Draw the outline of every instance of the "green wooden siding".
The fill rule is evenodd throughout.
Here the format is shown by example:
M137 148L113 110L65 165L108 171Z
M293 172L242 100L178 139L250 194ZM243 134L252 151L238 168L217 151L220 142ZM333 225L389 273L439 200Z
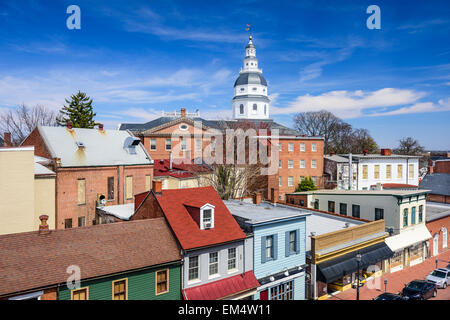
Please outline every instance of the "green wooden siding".
M81 281L81 288L85 287L89 287L89 300L112 300L112 282L116 280L127 278L128 280L128 300L181 300L181 281L180 277L181 273L181 269L180 264L170 265L133 272L126 273L109 277L85 281ZM169 292L155 296L156 291L155 282L156 271L162 270L169 269ZM71 291L65 284L60 288L59 295L59 300L71 300Z

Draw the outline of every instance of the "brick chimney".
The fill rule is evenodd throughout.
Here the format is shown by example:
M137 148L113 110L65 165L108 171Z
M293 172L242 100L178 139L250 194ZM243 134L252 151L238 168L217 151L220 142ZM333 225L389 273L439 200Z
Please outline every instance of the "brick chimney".
M253 196L253 203L257 205L261 202L262 196L261 192L256 192Z
M363 154L366 155L368 154L368 150L363 150Z
M98 129L101 131L103 131L103 127L104 127L102 123L99 123L98 125Z
M162 192L162 181L160 180L153 180L153 184L152 188L153 192L157 194L161 194Z
M10 147L12 146L11 137L11 133L9 132L5 132L4 135L4 146L6 147Z
M330 152L330 156L333 156L335 153L334 152Z
M186 109L185 108L181 108L181 117L186 117Z
M67 124L67 129L70 129L68 130L72 129L72 125L73 125L72 121L68 121Z
M41 224L39 226L39 234L48 234L50 232L49 229L49 225L47 223L48 217L49 219L48 215L42 215L38 217L40 218Z
M381 155L386 156L390 156L391 154L391 149L381 149Z

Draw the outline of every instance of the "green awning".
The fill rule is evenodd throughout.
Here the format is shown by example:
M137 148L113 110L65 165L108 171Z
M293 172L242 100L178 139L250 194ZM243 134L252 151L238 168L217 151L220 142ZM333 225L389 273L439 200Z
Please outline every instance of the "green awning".
M357 271L358 267L355 254L360 253L362 257L360 264L360 269L364 269L381 261L392 257L394 253L391 250L384 242L361 249L361 250L352 252L336 258L317 264L317 280L327 283L330 283L345 276Z

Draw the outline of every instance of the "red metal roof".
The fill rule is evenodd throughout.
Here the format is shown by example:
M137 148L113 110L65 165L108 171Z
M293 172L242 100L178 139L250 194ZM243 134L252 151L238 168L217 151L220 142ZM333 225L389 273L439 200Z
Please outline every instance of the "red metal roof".
M195 173L203 173L207 171L206 169L202 167L195 164L186 164L182 163L176 164L174 161L172 164L172 171L170 168L170 161L167 159L154 159L154 177L163 176L169 176L180 179L193 177Z
M224 298L250 290L257 288L260 285L252 271L248 271L248 272L227 278L202 285L191 288L185 289L183 292L185 300L215 300Z
M207 187L163 190L161 194L156 194L156 198L160 205L168 221L183 249L187 250L241 239L245 239L245 235L215 190L211 185ZM193 203L202 206L207 203L215 206L214 213L214 227L207 230L201 230L188 211L186 205Z

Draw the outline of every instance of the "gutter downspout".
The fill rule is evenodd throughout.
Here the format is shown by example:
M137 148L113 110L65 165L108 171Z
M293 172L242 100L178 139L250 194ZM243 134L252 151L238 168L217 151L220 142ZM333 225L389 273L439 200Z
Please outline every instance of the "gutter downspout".
M349 190L352 190L352 179L353 175L352 160L352 155L353 154L349 153Z
M125 166L122 166L122 178L123 190L123 194L122 196L123 200L122 204L125 204L125 177L124 172Z

